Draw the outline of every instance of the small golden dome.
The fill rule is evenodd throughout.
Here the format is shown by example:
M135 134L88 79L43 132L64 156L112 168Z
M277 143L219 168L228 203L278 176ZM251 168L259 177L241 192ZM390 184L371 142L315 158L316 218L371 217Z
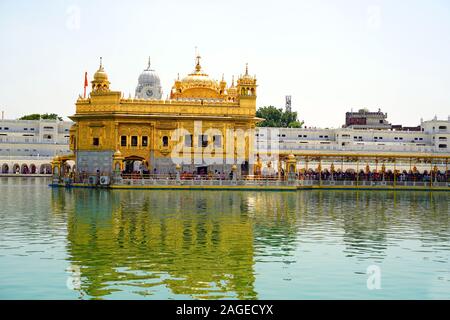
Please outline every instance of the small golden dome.
M99 68L94 75L94 80L100 82L104 81L108 81L108 76L104 70L103 66L101 64Z
M105 92L109 91L109 86L110 82L108 80L108 76L104 70L102 63L102 59L100 56L100 64L99 68L94 75L94 78L92 82L91 80L92 86L92 88L94 92Z
M122 155L122 154L118 149L114 154L113 156L116 157L121 157Z
M292 153L288 155L288 160L295 160L296 158Z

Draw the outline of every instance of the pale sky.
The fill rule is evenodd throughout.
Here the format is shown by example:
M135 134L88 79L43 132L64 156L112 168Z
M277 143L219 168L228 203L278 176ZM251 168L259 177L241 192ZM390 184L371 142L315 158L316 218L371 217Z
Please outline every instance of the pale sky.
M89 81L98 67L100 55L111 82L111 88L133 96L139 74L146 66L149 55L153 66L160 75L165 96L169 91L178 72L182 77L193 70L196 45L202 58L203 69L218 81L224 72L227 81L243 72L248 61L250 74L256 74L258 81L257 107L268 105L284 107L285 95L292 95L293 108L308 127L339 127L345 122L345 112L364 107L387 112L389 121L396 124L417 125L422 117L426 120L435 117L447 119L450 114L450 0L385 0L244 1L240 0L216 1L155 1L18 1L0 0L0 110L5 110L5 118L15 118L28 113L57 113L65 117L74 114L76 97L83 92L84 71L88 71Z

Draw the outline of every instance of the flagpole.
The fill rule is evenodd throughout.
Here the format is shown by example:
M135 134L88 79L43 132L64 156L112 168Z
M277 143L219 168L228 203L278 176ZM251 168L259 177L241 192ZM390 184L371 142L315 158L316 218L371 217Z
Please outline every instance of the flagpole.
M86 97L86 89L88 85L87 76L87 72L85 72L85 76L84 87L84 100Z

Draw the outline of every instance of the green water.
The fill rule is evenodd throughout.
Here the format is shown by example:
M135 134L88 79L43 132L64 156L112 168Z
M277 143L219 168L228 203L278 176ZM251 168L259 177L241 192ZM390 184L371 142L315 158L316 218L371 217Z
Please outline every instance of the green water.
M0 183L0 299L7 299L310 299L385 299L389 298L418 299L450 298L450 220L449 193L362 191L308 191L286 192L224 191L164 191L64 189L50 189L45 179L1 178ZM369 289L367 269L370 265L379 268L377 289Z

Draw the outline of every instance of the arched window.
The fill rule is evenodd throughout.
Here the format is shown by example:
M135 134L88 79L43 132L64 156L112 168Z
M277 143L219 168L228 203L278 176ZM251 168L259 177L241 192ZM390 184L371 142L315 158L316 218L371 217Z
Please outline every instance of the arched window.
M168 145L168 138L167 136L163 136L162 141L163 147L167 147Z

